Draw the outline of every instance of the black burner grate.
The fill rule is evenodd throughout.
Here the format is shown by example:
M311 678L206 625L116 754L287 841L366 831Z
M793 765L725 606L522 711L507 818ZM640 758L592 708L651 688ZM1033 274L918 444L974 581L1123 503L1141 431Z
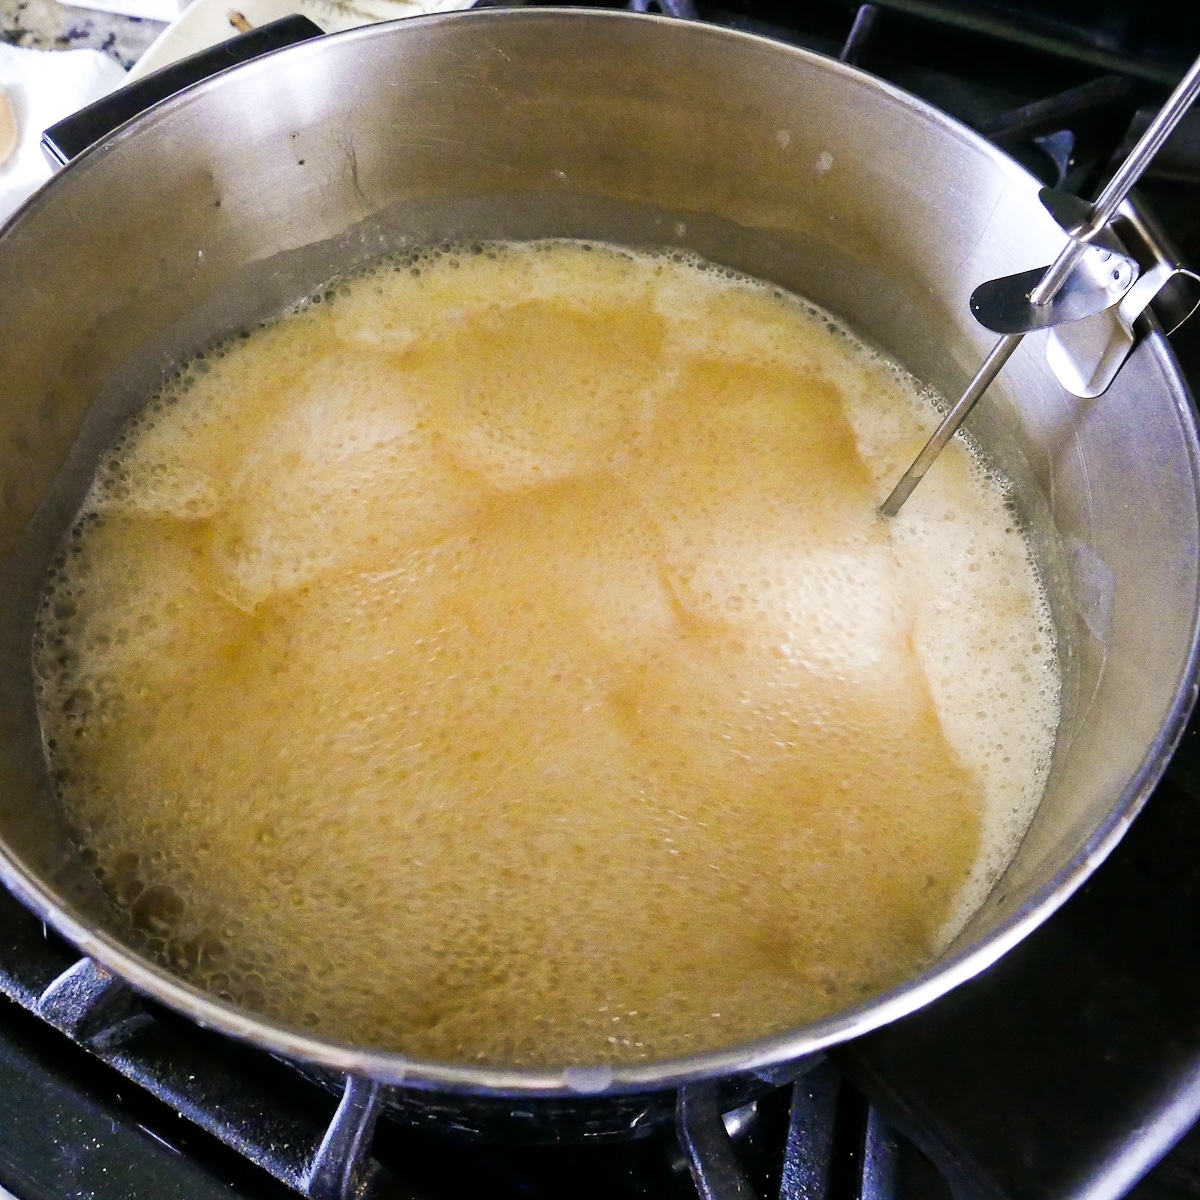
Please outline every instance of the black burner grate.
M671 1130L630 1142L602 1146L516 1147L463 1142L403 1126L385 1117L373 1131L373 1086L354 1080L341 1100L272 1056L201 1029L140 998L72 950L11 898L0 892L0 993L0 1111L0 1184L24 1200L84 1195L100 1200L138 1195L143 1181L154 1185L145 1195L206 1197L357 1196L373 1198L487 1196L494 1200L556 1198L695 1198L686 1157ZM938 1200L936 1172L845 1084L832 1063L823 1062L799 1080L725 1115L721 1133L758 1196ZM359 1131L367 1135L365 1147L353 1145Z

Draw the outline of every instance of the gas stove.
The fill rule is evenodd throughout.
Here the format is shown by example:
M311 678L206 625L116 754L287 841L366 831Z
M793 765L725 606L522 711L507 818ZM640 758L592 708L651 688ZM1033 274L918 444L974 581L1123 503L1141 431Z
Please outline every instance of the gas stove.
M327 1086L260 1052L194 1026L132 993L78 954L5 894L0 893L0 1188L21 1200L122 1197L388 1199L479 1195L500 1200L781 1196L782 1200L1090 1200L1200 1197L1200 1035L1200 722L1193 720L1160 787L1114 855L1059 913L988 971L915 1015L837 1049L793 1079L772 1076L764 1093L744 1104L702 1091L688 1098L696 1110L682 1137L669 1130L633 1140L577 1146L490 1144L384 1114L372 1085ZM781 0L635 0L631 7L713 22L785 40L860 65L941 107L1005 148L1048 184L1093 195L1200 49L1200 6L1106 0L1028 4L974 0L810 1L801 11ZM1191 113L1137 191L1187 264L1200 266L1200 111ZM1200 318L1171 339L1194 391L1200 392ZM710 1171L694 1178L699 1156Z

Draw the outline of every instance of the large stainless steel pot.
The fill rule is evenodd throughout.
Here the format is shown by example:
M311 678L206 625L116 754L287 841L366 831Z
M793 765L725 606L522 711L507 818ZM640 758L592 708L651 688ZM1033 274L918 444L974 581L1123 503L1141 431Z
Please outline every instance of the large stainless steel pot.
M763 1072L903 1015L987 966L1062 903L1120 838L1164 766L1195 695L1199 528L1196 432L1185 387L1161 335L1148 332L1110 391L1095 402L1072 399L1055 383L1031 337L973 417L972 433L1015 484L1014 503L1032 531L1050 587L1068 684L1049 791L1015 859L984 906L937 962L915 979L868 1004L785 1034L683 1060L596 1069L519 1070L419 1062L282 1028L195 991L121 945L99 892L66 837L45 778L30 680L31 612L53 545L78 505L99 449L172 363L209 341L278 310L332 274L409 241L560 235L684 247L812 297L948 395L961 389L990 341L968 314L967 295L982 280L1049 262L1063 237L1036 199L1037 182L990 145L935 110L861 72L788 46L701 25L610 12L512 10L405 21L310 42L225 74L160 105L72 163L0 232L0 552L6 565L0 605L0 874L11 889L85 952L144 992L201 1022L315 1067L441 1093L448 1112L470 1107L465 1095L608 1099L712 1077Z

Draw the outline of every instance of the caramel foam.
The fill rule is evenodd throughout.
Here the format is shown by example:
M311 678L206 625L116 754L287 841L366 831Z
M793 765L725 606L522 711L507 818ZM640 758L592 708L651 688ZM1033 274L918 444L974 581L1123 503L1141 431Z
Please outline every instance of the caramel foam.
M818 309L769 287L693 259L565 241L426 250L333 284L288 316L189 362L123 435L106 460L49 583L34 650L47 752L80 843L144 950L204 989L325 1037L446 1061L562 1065L667 1057L724 1046L821 1018L911 977L967 917L1011 855L1041 795L1058 716L1055 640L1033 561L996 480L960 446L950 448L895 522L874 510L935 415L929 396Z

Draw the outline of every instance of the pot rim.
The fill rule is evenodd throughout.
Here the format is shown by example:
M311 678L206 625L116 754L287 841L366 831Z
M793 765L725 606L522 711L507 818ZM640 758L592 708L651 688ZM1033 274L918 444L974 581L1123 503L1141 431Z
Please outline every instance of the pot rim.
M1168 717L1111 812L1070 863L980 941L933 963L916 977L868 1001L805 1026L720 1049L650 1062L559 1068L477 1066L411 1058L396 1052L369 1049L303 1033L225 1002L149 962L107 933L94 929L0 842L0 878L12 893L81 952L141 992L197 1023L285 1058L388 1084L462 1094L557 1097L659 1090L700 1080L762 1070L804 1057L908 1015L987 968L1057 910L1075 892L1118 843L1159 780L1181 738L1197 695L1200 670L1200 614L1193 614L1190 650L1181 670ZM834 59L755 34L655 15L613 10L543 7L526 9L464 11L409 18L346 31L281 49L202 81L157 104L78 156L66 169L76 171L109 154L149 123L170 119L171 112L199 102L231 72L269 71L275 57L320 54L326 40L348 41L400 35L400 28L473 21L483 26L495 21L632 21L673 27L682 37L750 39L794 60L842 75L881 93L985 153L1018 187L1036 191L1040 183L1009 156L952 117L890 83ZM1185 384L1172 397L1186 431L1194 496L1200 513L1200 446ZM54 178L0 226L0 238L29 213L55 200ZM1164 369L1174 362L1164 337L1155 329L1145 340Z

